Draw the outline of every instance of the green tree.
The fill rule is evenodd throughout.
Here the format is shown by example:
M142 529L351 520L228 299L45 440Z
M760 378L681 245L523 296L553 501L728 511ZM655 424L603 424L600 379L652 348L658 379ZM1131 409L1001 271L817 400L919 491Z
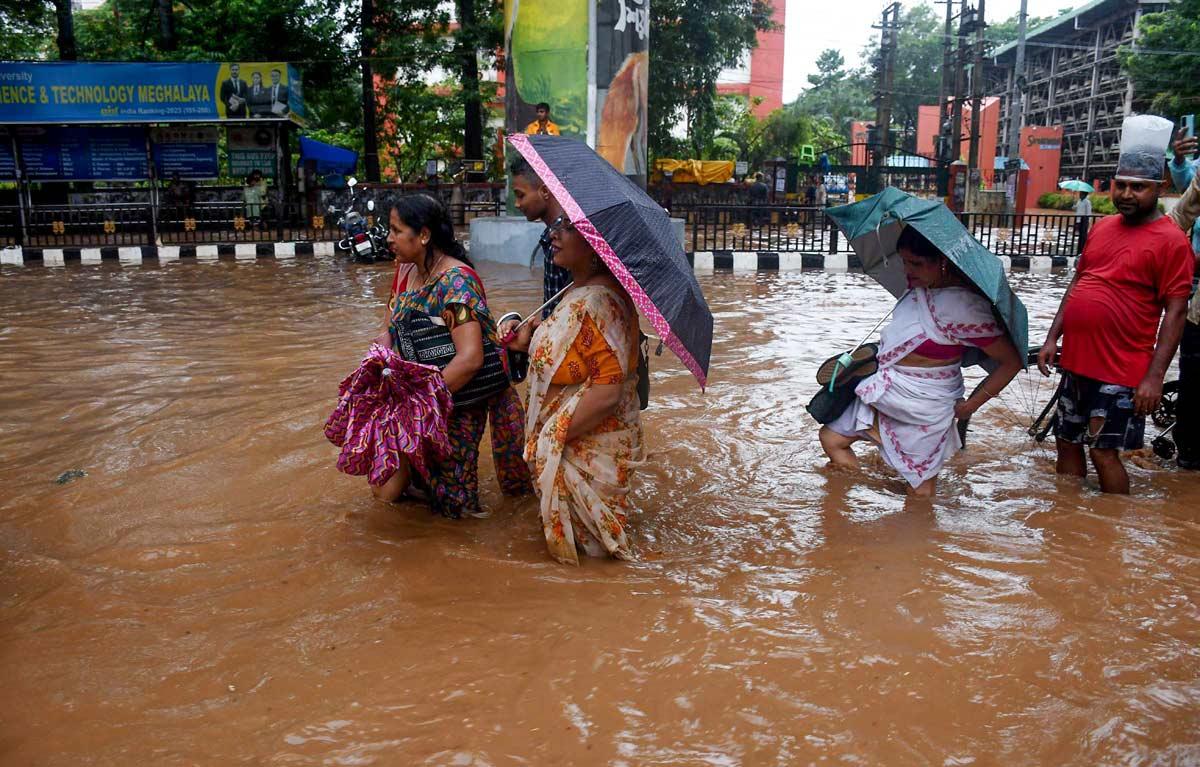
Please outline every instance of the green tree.
M818 56L816 64L818 70L816 74L809 74L807 78L812 88L817 89L836 87L846 78L845 59L837 49L825 49Z
M849 123L854 120L868 119L874 115L871 87L861 71L847 71L843 55L835 49L826 49L820 53L817 59L818 72L808 76L810 85L789 108L810 118L823 119L843 137L849 136Z
M758 118L754 113L751 105L739 97L720 97L717 103L717 112L722 126L711 144L702 155L702 159L744 160L753 168L761 168L770 160L778 157L793 158L799 155L800 147L807 144L820 149L844 143L828 118L813 116L797 109L793 106L776 109L764 118Z
M1133 81L1136 91L1150 101L1152 110L1172 116L1200 112L1200 51L1200 0L1180 0L1163 12L1144 15L1139 22L1139 37L1136 49L1123 48L1120 54L1122 64Z
M903 14L899 33L893 89L893 123L901 138L902 148L915 152L919 107L924 104L936 104L941 82L943 55L942 37L945 23L938 19L936 11L931 7L923 4L910 7Z
M739 96L719 96L715 105L719 127L712 148L701 155L699 159L745 160L760 152L765 129L765 122L756 117L753 110L761 103L761 99L754 99L751 103Z
M755 47L757 32L772 29L772 5L766 0L654 0L651 6L649 109L648 134L652 155L661 156L686 147L692 156L700 156L704 148L711 146L718 130L716 81L722 69L737 66L747 52ZM672 136L672 130L682 119L687 129L687 139L682 141Z
M502 6L497 2L474 3L474 23L468 27L453 24L447 5L437 0L378 1L381 11L376 73L388 72L380 118L386 143L380 150L394 160L398 177L407 178L422 175L426 159L454 159L464 145L469 102L476 99L480 106L477 129L482 135L487 122L486 104L495 97L496 84L473 81L463 62L467 56L473 56L482 69L493 65L502 36ZM436 81L430 81L430 72L442 73ZM482 154L486 155L487 138L485 133Z
M902 149L914 150L919 107L924 104L936 104L940 87L943 52L942 40L944 27L935 10L929 5L921 4L907 8L901 18L892 88L892 113L893 127L901 137ZM811 87L802 93L796 104L800 112L827 118L846 144L849 139L849 123L855 120L869 120L875 118L879 42L877 37L864 44L860 58L867 63L862 67L847 72L841 53L829 48L818 56L818 74L808 76Z
M70 12L69 0L0 0L0 59L57 59L59 53L55 38L57 30L57 12Z

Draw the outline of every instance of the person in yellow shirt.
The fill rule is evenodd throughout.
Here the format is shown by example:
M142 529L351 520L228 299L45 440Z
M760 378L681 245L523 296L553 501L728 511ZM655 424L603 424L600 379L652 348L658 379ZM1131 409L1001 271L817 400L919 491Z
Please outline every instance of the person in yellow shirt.
M560 135L559 127L549 119L550 108L549 104L545 102L541 102L536 105L536 109L537 119L528 124L524 132L531 135Z

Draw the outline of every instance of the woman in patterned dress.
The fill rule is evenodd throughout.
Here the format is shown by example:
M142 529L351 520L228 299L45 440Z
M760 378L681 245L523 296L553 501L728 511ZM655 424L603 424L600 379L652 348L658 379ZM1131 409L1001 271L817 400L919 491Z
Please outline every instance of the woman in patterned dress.
M401 197L389 212L388 246L398 263L389 310L390 323L394 324L408 312L417 311L442 320L450 331L456 354L441 372L451 393L468 384L484 362L484 337L498 344L495 323L487 306L483 284L455 235L446 209L426 194ZM519 495L531 491L529 471L522 457L524 415L518 395L512 387L486 401L454 409L449 419L450 459L431 465L427 476L415 476L406 462L385 484L371 488L378 499L397 501L414 485L423 490L433 510L447 517L486 516L479 503L478 480L479 445L489 419L492 426L492 446L499 485L506 495ZM375 340L392 346L390 331Z
M643 453L637 381L639 324L632 300L582 236L561 216L552 228L551 240L554 263L570 271L574 284L548 318L525 325L508 348L529 352L529 388L524 454L533 471L544 532L551 555L563 564L578 564L578 552L630 560L632 553L626 533L631 471L642 462Z

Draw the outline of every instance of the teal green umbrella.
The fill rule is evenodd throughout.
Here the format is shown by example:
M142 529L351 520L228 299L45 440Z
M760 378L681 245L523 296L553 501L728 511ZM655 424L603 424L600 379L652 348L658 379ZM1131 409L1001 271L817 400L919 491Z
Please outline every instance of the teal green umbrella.
M1001 261L974 238L953 213L941 202L917 198L889 186L878 194L858 202L825 210L847 238L862 262L864 270L896 297L903 295L908 288L902 261L896 251L896 243L904 225L912 226L944 254L992 303L993 310L1020 354L1028 348L1028 320L1026 308L1013 292L1007 281ZM982 364L986 357L973 348L964 358L964 364Z
M1075 179L1070 179L1059 184L1060 188L1066 190L1078 192L1086 192L1091 193L1095 191L1093 186L1081 180Z

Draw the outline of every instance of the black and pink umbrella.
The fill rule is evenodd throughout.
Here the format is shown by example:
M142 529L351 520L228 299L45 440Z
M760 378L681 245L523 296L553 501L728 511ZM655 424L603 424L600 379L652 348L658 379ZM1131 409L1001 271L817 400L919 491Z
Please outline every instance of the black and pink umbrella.
M695 376L702 388L706 385L713 333L713 318L666 211L641 189L581 141L561 137L537 135L511 135L508 139L556 198L573 225L621 283L667 347L672 350Z

